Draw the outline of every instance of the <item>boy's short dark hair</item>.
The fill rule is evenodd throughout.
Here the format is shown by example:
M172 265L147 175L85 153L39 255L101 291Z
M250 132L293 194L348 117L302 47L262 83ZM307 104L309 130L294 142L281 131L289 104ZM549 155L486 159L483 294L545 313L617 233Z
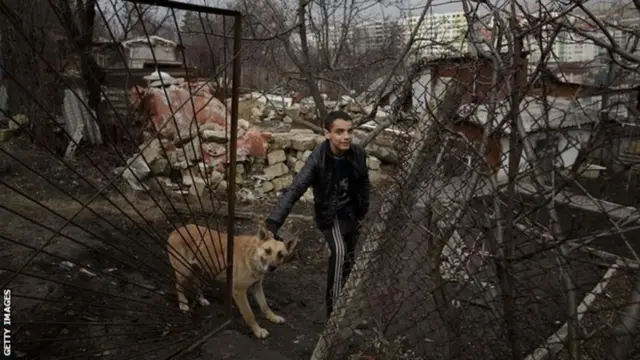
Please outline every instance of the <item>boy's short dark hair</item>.
M325 119L324 124L325 129L330 131L332 125L335 120L340 119L347 121L353 121L350 115L343 111L338 111L333 111L327 114L327 115Z

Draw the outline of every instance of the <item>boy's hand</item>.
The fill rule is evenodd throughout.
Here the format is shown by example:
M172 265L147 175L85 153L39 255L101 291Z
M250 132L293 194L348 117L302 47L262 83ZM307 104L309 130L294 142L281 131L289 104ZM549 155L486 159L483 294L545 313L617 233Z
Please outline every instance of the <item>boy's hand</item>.
M273 238L277 240L282 240L277 234L277 230L276 232L277 226L274 225L274 224L267 221L265 224L266 235L270 238Z

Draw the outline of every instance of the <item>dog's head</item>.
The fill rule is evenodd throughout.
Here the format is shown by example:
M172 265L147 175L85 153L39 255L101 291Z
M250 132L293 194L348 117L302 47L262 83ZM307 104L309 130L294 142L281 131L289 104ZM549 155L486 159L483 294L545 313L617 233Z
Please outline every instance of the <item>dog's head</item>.
M273 234L261 226L258 232L257 237L260 243L257 249L256 254L259 259L261 267L265 272L272 272L288 258L291 251L292 251L291 244L275 239Z

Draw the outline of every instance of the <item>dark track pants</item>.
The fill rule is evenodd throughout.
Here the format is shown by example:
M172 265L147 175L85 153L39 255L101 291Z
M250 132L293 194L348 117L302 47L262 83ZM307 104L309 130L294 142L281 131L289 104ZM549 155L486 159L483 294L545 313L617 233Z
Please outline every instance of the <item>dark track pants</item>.
M332 228L322 231L331 253L328 266L326 297L326 315L328 319L334 307L343 286L352 269L354 261L354 254L357 238L357 223L354 221L346 221L335 219Z

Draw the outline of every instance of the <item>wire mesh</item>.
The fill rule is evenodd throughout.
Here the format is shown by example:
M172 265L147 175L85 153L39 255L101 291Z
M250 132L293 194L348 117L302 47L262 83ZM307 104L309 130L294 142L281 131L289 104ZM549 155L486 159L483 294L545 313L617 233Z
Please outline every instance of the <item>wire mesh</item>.
M502 55L497 51L422 60L394 85L396 89L411 88L412 104L427 104L422 114L415 105L410 111L401 111L402 94L394 105L394 125L399 134L394 145L400 163L381 196L379 209L363 225L362 244L353 270L311 359L371 358L392 359L589 359L638 357L638 348L630 345L638 336L629 326L637 317L637 247L627 236L637 229L637 200L630 191L628 198L618 193L614 204L598 198L612 196L611 190L586 189L591 171L598 168L600 150L614 146L613 138L599 127L604 112L580 104L573 93L562 96L567 86L541 74L547 63L528 64L526 54L515 45L516 51ZM607 181L619 181L618 167L612 164ZM616 347L627 340L626 351Z
M190 223L199 223L221 236L235 233L234 212L238 124L238 91L240 71L240 13L184 3L143 1L31 2L7 1L0 4L0 29L3 59L1 84L7 101L0 116L3 143L0 149L2 166L0 211L2 252L0 282L4 298L4 355L20 358L114 358L161 359L179 357L229 322L231 311L230 292L233 242L213 251L224 253L226 262L194 274L203 289L189 289L196 293L203 290L213 303L205 309L197 306L191 314L180 311L174 288L177 274L168 259L167 234ZM188 233L184 240L195 253L202 234ZM227 286L213 279L226 272ZM192 308L197 298L187 290ZM188 49L199 49L201 54L189 53Z

